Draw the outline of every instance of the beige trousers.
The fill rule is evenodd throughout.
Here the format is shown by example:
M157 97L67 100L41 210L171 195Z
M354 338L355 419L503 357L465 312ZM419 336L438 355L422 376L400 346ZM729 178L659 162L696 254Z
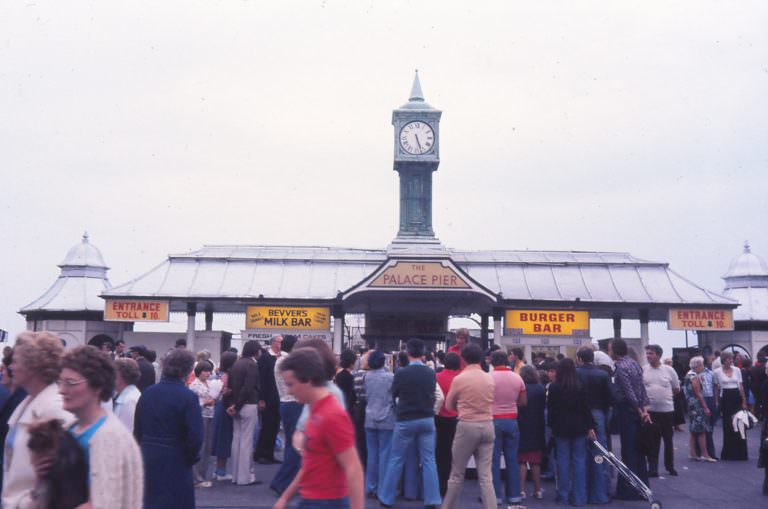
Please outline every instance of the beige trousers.
M470 458L474 456L476 465L481 496L484 509L496 509L497 505L496 495L493 487L492 468L492 460L495 434L493 420L478 422L458 421L452 448L452 464L446 492L441 509L456 509L458 505L460 496L464 481L466 468Z
M256 426L258 422L258 404L244 404L237 416L233 418L233 437L231 453L232 482L236 484L245 485L251 483L253 476L251 469L253 462L253 439Z

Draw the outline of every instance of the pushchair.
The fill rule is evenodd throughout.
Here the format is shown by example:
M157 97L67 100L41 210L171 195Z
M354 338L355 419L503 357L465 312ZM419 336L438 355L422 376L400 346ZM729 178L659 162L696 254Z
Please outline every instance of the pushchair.
M599 464L605 461L612 465L627 482L650 503L650 509L661 509L662 505L660 501L656 500L650 488L632 471L611 452L609 451L597 441L592 441L592 445L598 450L599 454L594 457L594 461Z

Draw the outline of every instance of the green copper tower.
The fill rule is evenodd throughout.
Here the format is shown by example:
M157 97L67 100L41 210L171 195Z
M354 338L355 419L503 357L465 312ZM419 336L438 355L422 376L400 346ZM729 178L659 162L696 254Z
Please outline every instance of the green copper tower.
M400 213L398 239L429 240L436 238L432 225L432 173L439 167L439 124L442 112L425 102L417 70L408 102L397 109L393 110L392 121L394 128L394 170L398 172L400 180Z

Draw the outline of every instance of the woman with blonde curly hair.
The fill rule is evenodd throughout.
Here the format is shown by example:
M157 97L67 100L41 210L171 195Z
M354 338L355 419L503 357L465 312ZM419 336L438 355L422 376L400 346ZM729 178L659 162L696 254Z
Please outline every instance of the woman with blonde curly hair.
M33 423L43 420L59 419L67 426L73 421L73 416L63 408L62 399L58 392L57 380L60 374L63 351L62 341L54 333L44 332L22 332L17 338L13 353L13 360L11 366L15 383L27 391L28 395L19 405L11 416L8 423L9 429L4 445L5 449L3 471L2 506L6 508L23 508L33 505L33 492L36 482L36 476L27 445L29 438L29 428Z

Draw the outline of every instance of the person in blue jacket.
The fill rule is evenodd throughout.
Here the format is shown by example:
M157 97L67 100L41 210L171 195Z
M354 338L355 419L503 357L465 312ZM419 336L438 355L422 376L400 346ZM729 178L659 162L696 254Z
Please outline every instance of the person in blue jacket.
M195 507L192 466L199 460L198 456L203 439L203 421L198 398L184 383L193 368L195 357L191 351L184 349L173 349L163 359L162 377L160 382L147 388L143 393L137 405L134 434L141 448L145 467L145 480L144 509L191 509Z

